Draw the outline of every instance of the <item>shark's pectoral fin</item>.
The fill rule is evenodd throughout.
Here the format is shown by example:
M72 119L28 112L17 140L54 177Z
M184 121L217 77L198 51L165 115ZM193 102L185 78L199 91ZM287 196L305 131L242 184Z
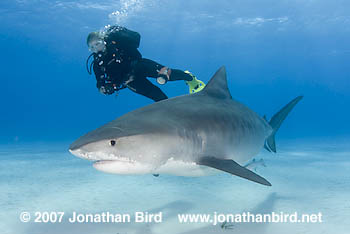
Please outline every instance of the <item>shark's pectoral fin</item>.
M239 164L232 160L226 159L220 159L213 157L202 157L197 163L200 165L202 165L210 167L227 172L234 175L247 179L254 182L268 186L272 186L271 185L267 180L251 171L248 169L239 165Z

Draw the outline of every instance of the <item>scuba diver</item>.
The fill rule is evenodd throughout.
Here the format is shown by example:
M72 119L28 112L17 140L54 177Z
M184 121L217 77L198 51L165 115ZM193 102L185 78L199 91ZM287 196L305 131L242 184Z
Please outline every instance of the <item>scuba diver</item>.
M95 74L98 88L100 92L106 95L110 95L124 88L128 88L134 92L149 98L157 102L168 98L160 88L150 82L146 77L156 78L157 83L163 85L169 81L184 80L188 86L191 93L198 92L204 88L205 84L188 71L184 71L167 67L149 59L143 58L138 49L140 42L140 34L120 26L106 26L104 31L92 32L87 36L87 42L89 49L92 53L88 58L86 64L89 74L92 74L92 67ZM89 65L89 61L92 56L94 61Z

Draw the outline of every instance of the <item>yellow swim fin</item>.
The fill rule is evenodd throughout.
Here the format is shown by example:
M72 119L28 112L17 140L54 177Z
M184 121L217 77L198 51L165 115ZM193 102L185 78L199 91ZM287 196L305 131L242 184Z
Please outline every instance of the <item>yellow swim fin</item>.
M193 79L190 81L186 81L184 82L188 85L189 89L189 93L195 93L200 91L205 88L205 83L202 81L197 79L190 71L187 70L183 72L185 72L185 73L190 75Z

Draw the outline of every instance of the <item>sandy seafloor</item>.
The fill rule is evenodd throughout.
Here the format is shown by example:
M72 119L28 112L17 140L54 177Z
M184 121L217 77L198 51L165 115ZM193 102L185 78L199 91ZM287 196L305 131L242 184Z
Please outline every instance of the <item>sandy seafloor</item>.
M350 81L350 0L269 0L265 1L227 0L102 0L0 0L0 6L0 188L0 234L196 234L219 233L254 234L350 234ZM301 95L305 97L287 119L276 136L278 154L274 155L262 149L259 157L264 158L267 167L258 168L256 172L272 183L272 187L267 187L224 173L206 177L192 178L161 175L157 178L151 175L141 176L117 176L96 171L89 162L73 156L67 150L70 143L83 134L132 110L153 102L128 90L121 91L117 98L100 94L96 88L96 78L87 74L85 62L90 53L86 45L86 38L90 32L103 29L107 24L124 26L141 34L140 52L143 56L170 68L187 69L206 83L220 66L226 65L229 88L233 98L243 103L260 115L269 117L294 97ZM255 213L283 212L288 213L323 213L323 223L287 223L281 224L255 223L235 224L230 230L208 224L179 224L176 214L187 213L213 213L234 214L248 211ZM132 214L136 211L163 212L163 223L137 224L133 223L71 224L66 219L73 211L81 213L99 213L104 212ZM32 214L37 211L65 211L65 222L56 224L21 223L19 219L21 212L28 212ZM178 81L159 87L171 98L189 92L184 82ZM32 141L43 141L39 143L28 144Z
M0 234L56 234L60 233L109 234L187 233L200 234L212 233L299 234L349 234L350 202L350 146L347 139L315 140L300 139L293 141L278 141L278 153L274 155L263 150L258 156L264 158L267 167L257 167L257 173L265 177L272 183L272 187L266 187L223 173L205 177L181 177L161 175L158 178L150 175L140 176L124 176L105 174L94 169L90 162L74 157L67 151L68 143L51 144L1 145L0 150L0 208ZM204 213L211 214L215 212L226 214L248 212L263 213L277 212L307 214L322 212L322 223L234 223L231 229L222 229L220 225L214 226L210 224L179 224L176 214L187 213ZM81 213L99 213L104 212L132 214L136 211L163 212L163 223L133 223L72 224L66 221L73 211ZM24 211L33 213L37 211L64 211L65 215L62 223L49 224L23 223L19 222L19 214Z

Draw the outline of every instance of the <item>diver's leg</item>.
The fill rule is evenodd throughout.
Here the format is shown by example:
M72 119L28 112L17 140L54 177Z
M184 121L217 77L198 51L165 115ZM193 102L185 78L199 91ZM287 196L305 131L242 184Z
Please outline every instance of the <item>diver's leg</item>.
M143 77L138 76L132 81L127 84L127 87L134 92L142 95L151 99L155 101L155 102L163 100L168 98L162 91L160 88L154 85L148 80L143 76Z
M188 85L190 93L198 92L202 90L205 86L204 82L196 78L193 74L188 71L184 71L177 69L171 69L151 60L143 58L144 59L139 60L135 66L134 71L137 77L150 77L157 78L157 82L160 84L164 84L168 81L184 80L187 85Z
M138 62L135 68L135 73L139 76L143 75L144 76L148 77L157 78L161 76L164 76L167 80L172 81L181 80L190 81L194 78L191 75L181 70L177 69L173 69L169 68L149 59L144 58L139 61Z
M142 58L143 59L139 60L135 66L135 72L136 76L150 77L157 78L159 72L164 66L158 63L148 59Z
M189 81L193 80L193 78L190 74L178 69L171 69L171 74L169 78L170 81L181 80Z

